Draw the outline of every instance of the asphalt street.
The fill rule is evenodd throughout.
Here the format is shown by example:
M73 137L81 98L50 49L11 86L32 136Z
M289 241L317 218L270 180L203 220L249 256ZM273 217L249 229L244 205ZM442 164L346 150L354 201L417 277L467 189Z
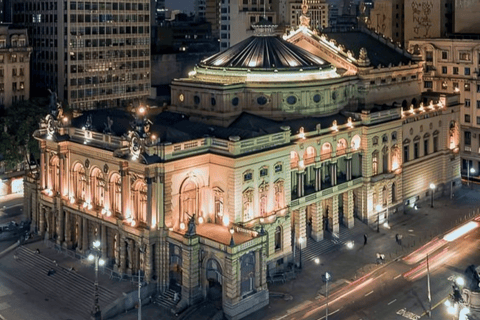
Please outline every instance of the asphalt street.
M451 319L443 303L452 291L451 287L452 279L463 275L464 270L471 264L480 265L480 253L478 249L480 242L480 227L452 242L445 241L441 238L436 238L405 258L391 263L373 273L348 284L340 290L329 296L328 311L330 320L364 320L407 319L414 320L428 317L427 313L429 306L427 284L427 272L426 255L429 254L429 262L432 304L432 319ZM302 320L307 319L325 319L326 313L326 306L325 285L319 284L322 295L318 296L313 303L297 309L295 313L282 317L284 319Z

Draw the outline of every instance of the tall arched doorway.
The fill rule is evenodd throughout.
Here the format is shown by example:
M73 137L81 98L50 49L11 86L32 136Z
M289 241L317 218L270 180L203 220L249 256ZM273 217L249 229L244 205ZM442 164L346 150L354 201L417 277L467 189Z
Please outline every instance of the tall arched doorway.
M222 273L221 268L218 262L214 259L210 259L207 261L206 272L206 278L208 282L207 293L207 298L212 301L219 304L220 308L222 304Z
M181 292L182 280L182 251L181 247L171 244L170 245L170 257L169 280L170 278L169 288L178 292Z

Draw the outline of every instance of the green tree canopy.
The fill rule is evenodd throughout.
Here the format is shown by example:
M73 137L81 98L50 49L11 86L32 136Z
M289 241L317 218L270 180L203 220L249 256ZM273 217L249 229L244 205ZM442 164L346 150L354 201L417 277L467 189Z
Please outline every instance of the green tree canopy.
M39 147L38 142L32 136L35 130L39 128L40 120L45 117L49 110L48 103L48 98L33 98L29 100L17 102L12 106L1 111L0 124L1 131L0 142L0 154L5 162L7 167L10 168L29 158L31 152L37 160L39 157Z

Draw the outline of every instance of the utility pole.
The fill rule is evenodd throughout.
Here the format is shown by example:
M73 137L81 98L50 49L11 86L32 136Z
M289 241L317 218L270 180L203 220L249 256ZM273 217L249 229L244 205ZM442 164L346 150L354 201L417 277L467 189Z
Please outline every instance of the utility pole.
M427 265L427 280L428 294L429 308L428 313L430 319L432 316L431 311L432 313L432 309L431 292L430 279L429 262L428 253L426 257Z

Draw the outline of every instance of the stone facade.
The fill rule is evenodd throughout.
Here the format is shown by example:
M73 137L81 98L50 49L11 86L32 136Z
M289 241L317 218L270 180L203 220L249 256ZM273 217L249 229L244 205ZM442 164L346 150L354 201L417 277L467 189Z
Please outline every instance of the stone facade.
M372 226L378 225L396 212L426 198L430 183L435 183L437 196L449 192L459 180L459 95L416 92L418 78L406 80L406 74L416 75L419 65L371 69L364 51L350 67L360 76L315 79L321 89L326 91L334 80L353 86L360 83L363 104L357 108L342 104L349 95L329 100L332 108L329 112L312 112L301 118L301 104L297 110L298 116L283 120L281 107L270 109L270 118L245 113L237 116L230 126L232 114L218 112L216 120L222 126L191 120L212 115L210 111L201 110L189 119L183 114L139 107L132 110L133 121L131 129L117 125L132 120L125 111L118 110L114 113L104 110L91 111L66 122L49 114L33 136L39 141L41 152L39 171L28 176L25 183L25 210L32 223L32 229L44 237L84 255L88 253L93 240L101 240L103 254L110 268L120 274L143 273L147 282L156 282L160 291L175 290L182 295L177 307L184 308L220 291L225 315L230 319L240 319L268 304L268 276L288 269L295 257L295 248L303 249L312 241L321 241L329 233L339 237L341 228L353 228L357 218ZM413 101L394 90L395 85L376 81L378 73L389 77L405 73L405 83L397 85L409 95L416 94ZM191 90L207 94L211 87L209 82L197 80L174 83L173 91L190 86ZM287 85L293 90L306 84L312 88L304 91L308 95L315 87L299 73L297 84L292 78ZM260 84L267 90L283 92L276 82ZM291 35L300 44L308 43L308 37ZM382 106L364 102L382 96ZM348 62L346 53L338 53L338 63ZM241 84L227 88L233 93L244 89ZM106 123L113 122L114 133ZM400 103L404 99L409 101L408 106Z

